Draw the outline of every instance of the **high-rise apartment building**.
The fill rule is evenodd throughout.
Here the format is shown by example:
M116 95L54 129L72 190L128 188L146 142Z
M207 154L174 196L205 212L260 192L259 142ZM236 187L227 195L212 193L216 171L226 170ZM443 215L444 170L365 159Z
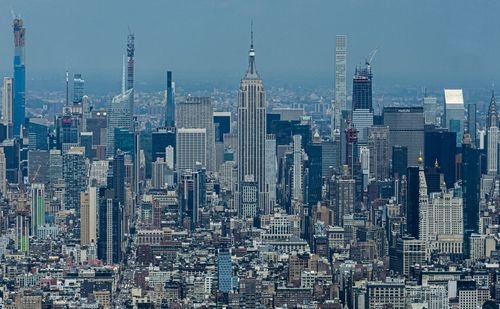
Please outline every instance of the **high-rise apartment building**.
M13 136L20 136L20 129L24 122L25 114L25 102L26 82L25 59L25 33L26 29L24 27L23 19L18 18L14 18L13 22L14 42L14 74L13 97L13 107L12 111L13 129Z
M347 98L346 77L347 55L347 35L336 35L335 58L335 100L333 108L332 129L340 130L341 114L342 111L347 109Z
M206 153L206 158L204 162L202 162L207 171L215 171L215 132L213 118L213 108L209 97L196 97L188 96L184 101L177 104L176 107L176 127L179 129L204 129L206 133L205 145Z
M67 153L63 155L63 176L65 187L64 204L66 209L73 209L78 210L80 206L80 193L86 189L87 181L87 177L85 157L85 149L81 147L72 147Z
M1 122L7 129L7 138L12 137L13 113L13 79L9 77L5 77L3 80L2 91L2 97Z
M266 102L263 82L260 76L256 70L255 59L255 52L253 44L253 31L249 53L249 65L246 73L241 80L239 92L238 105L238 149L237 153L238 157L238 176L239 190L241 190L242 184L249 177L253 178L257 184L259 195L261 196L265 195L265 151L266 129ZM259 198L260 203L259 208L264 209L264 205L265 199Z
M175 117L176 113L175 104L175 84L172 79L172 73L171 71L167 71L167 80L166 101L166 105L165 126L168 127L175 127Z

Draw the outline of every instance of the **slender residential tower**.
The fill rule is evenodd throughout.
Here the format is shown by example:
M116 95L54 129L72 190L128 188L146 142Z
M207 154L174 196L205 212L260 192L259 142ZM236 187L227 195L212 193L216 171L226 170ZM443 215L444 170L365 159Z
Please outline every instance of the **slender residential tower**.
M165 126L168 127L175 127L175 100L174 102L175 90L174 85L172 79L172 73L171 71L167 71L167 82L166 103L166 111Z
M3 79L2 92L2 116L1 121L3 125L7 127L7 139L12 137L13 113L13 79L10 77L6 77Z
M15 48L14 51L14 58L13 62L14 68L14 74L13 97L14 101L13 108L13 133L15 136L19 136L21 127L24 122L25 114L25 82L26 78L25 67L25 29L23 25L23 20L16 17L13 21L14 43Z
M135 46L134 39L135 41L135 36L133 33L129 33L128 37L127 38L127 86L126 90L128 90L134 88L134 62Z
M262 79L256 70L255 59L255 52L253 44L253 30L251 33L251 43L249 53L249 65L246 73L241 80L239 93L238 122L238 190L240 193L243 183L253 181L257 183L259 195L259 211L262 212L265 204L265 152L266 130L266 105L264 88Z
M333 118L332 129L340 129L341 112L346 109L347 94L346 85L346 73L347 51L347 35L336 35L335 60L335 99L333 113Z

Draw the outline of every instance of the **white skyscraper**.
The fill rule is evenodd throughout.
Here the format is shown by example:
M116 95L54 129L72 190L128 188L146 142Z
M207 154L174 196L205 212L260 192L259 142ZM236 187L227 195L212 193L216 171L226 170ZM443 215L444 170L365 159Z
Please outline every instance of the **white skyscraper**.
M268 214L273 212L274 207L276 203L276 193L277 173L276 150L276 140L274 135L268 134L266 137L265 154L266 152L265 163L265 173L267 198L266 205L264 210L264 214Z
M2 124L8 127L11 127L13 123L12 113L13 105L13 79L10 77L5 77L3 81L2 92L2 112L1 116Z
M195 171L197 167L197 163L201 164L204 167L206 167L207 157L206 139L207 139L206 129L194 128L178 128L176 136L176 143L177 171L181 172L188 169Z
M97 240L97 214L98 196L97 187L89 186L86 192L82 192L80 199L81 207L80 211L81 221L81 230L80 235L81 245L85 245L96 244Z
M7 191L7 187L6 170L6 160L4 151L3 147L0 147L0 193L3 195L5 195Z
M206 160L203 166L209 171L215 171L215 129L213 119L213 110L210 99L209 97L196 97L188 96L184 101L176 104L176 128L187 128L206 129Z
M498 171L498 148L499 138L498 117L496 109L496 101L493 93L488 110L487 121L487 172L489 176L493 176L497 175Z
M241 80L240 85L238 103L238 149L237 154L238 158L237 162L238 166L238 190L242 190L241 185L248 177L253 178L257 185L259 196L259 210L263 211L265 207L265 161L266 121L266 103L263 82L256 70L255 59L255 51L253 45L253 31L249 53L249 65L246 73Z
M425 96L423 100L424 114L425 124L437 124L437 97Z
M445 120L444 127L449 129L449 131L457 133L457 146L461 145L464 127L465 111L463 93L463 89L444 89L445 97Z
M336 35L335 62L335 99L333 111L333 118L332 129L340 129L340 124L341 112L347 109L346 103L347 103L346 75L347 53L347 35Z

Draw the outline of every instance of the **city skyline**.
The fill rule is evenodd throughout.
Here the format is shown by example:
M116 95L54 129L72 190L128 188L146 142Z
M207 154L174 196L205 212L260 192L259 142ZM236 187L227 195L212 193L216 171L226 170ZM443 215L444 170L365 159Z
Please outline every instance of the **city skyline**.
M372 8L367 0L342 3L317 1L305 6L298 1L291 3L282 1L262 2L253 7L245 3L225 1L215 2L187 1L154 2L147 5L124 1L121 6L111 2L100 4L98 13L92 11L96 2L74 3L58 0L50 1L40 0L33 3L26 1L5 1L0 4L0 11L5 12L0 20L0 29L8 36L6 25L10 23L10 9L26 20L28 43L26 49L29 56L27 75L28 80L58 80L58 71L69 69L111 80L120 76L122 50L118 47L129 26L135 34L138 48L136 52L136 72L138 85L144 82L160 85L164 70L176 70L179 80L189 76L192 81L204 82L211 73L212 78L229 81L241 71L241 56L244 44L242 33L247 33L250 21L254 19L256 39L262 47L260 52L264 76L272 82L285 80L316 79L333 85L335 34L347 33L349 54L347 76L351 76L356 65L362 63L373 48L381 47L374 65L379 75L378 85L396 82L426 86L446 79L448 86L478 85L491 82L500 68L495 64L496 56L494 52L500 44L494 35L494 29L500 26L493 13L500 5L489 2L482 6L472 4L468 1L425 1L419 4L384 1ZM0 61L0 73L6 77L10 71L9 61L2 57ZM0 54L11 55L10 40L1 40ZM172 7L178 12L165 19L157 14ZM124 19L114 22L112 16L130 14L134 12L135 19ZM475 21L475 28L466 27L465 23L450 23L446 21L461 20ZM155 27L140 23L142 19L155 20ZM389 21L376 17L390 11ZM461 32L470 39L464 40L454 34ZM344 11L335 18L325 14ZM281 13L275 16L269 13L277 9ZM304 20L295 22L300 15L306 16ZM169 34L169 40L163 40L164 32ZM189 18L183 18L185 12L190 12ZM425 17L426 23L417 22ZM236 14L224 14L233 10Z

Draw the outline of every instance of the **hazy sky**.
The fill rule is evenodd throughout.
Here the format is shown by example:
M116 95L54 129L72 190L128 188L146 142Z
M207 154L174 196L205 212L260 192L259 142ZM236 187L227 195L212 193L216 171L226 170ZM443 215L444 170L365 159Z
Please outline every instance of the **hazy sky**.
M250 22L253 18L258 69L265 80L320 80L333 83L333 62L334 40L336 34L348 34L348 76L352 75L354 66L365 58L373 48L380 46L374 65L375 78L378 83L413 83L425 86L437 82L444 86L457 86L489 84L495 79L500 83L500 1L494 0L338 0L95 0L0 0L0 71L2 75L11 74L12 48L11 8L24 19L27 30L27 73L29 79L50 79L64 75L65 68L81 72L86 76L99 74L119 81L121 77L121 64L129 25L136 36L136 71L138 81L162 80L165 69L172 69L177 76L201 82L236 79L236 83L246 69Z

